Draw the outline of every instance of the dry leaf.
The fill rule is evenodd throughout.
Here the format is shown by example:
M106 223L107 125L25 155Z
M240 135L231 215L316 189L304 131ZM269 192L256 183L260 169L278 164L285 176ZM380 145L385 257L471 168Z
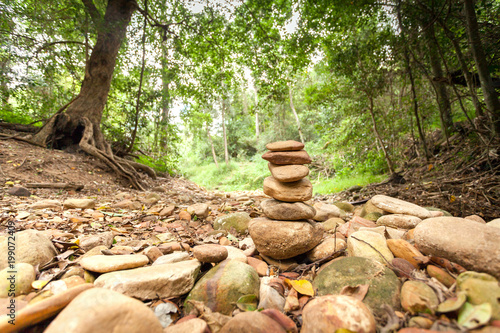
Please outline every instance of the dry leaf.
M285 283L292 287L294 289L299 293L303 295L314 296L314 290L312 284L307 280L295 280L285 279Z
M350 296L355 298L359 300L359 301L363 301L367 293L369 288L369 284L364 284L362 285L358 285L354 287L350 286L346 286L341 289L340 294L341 295Z

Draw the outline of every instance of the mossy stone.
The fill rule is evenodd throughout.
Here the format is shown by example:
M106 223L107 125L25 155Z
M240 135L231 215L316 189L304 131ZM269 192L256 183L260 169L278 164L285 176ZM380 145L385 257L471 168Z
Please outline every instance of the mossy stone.
M374 260L360 257L347 257L333 261L319 273L313 281L313 287L318 290L318 295L339 294L342 288L346 286L350 286L354 287L358 285L369 284L368 292L363 301L372 311L375 315L379 315L383 314L382 304L387 304L396 309L400 307L399 297L400 293L400 283L394 272L384 265Z
M458 276L456 281L457 285L457 291L463 291L466 293L468 302L474 305L479 305L483 303L490 303L492 307L492 319L496 320L500 320L500 288L499 281L494 277L488 274L471 271L463 272Z
M333 205L337 206L337 207L346 212L350 213L354 211L355 207L351 204L347 202L334 202Z
M375 222L382 216L382 214L378 212L373 212L364 216L365 219Z
M233 213L218 217L215 221L213 226L215 230L224 230L231 231L232 227L237 232L241 234L247 233L248 229L248 225L251 219L251 217L245 212L236 212L238 213Z
M188 301L193 300L202 302L214 312L220 312L229 316L236 307L236 302L241 296L253 294L258 296L260 284L259 277L256 271L251 266L237 260L225 260L212 268L199 280L189 294L184 304L187 314L192 308L192 304Z

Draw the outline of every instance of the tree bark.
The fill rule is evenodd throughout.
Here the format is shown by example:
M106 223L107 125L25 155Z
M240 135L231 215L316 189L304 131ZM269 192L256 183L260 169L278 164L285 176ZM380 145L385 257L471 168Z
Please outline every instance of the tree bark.
M299 134L301 142L304 144L305 142L301 127L300 121L297 113L294 106L293 101L292 87L290 83L289 85L289 97L290 107L295 117L296 123L297 123L297 127Z
M390 173L393 174L395 173L393 163L386 149L380 134L378 130L374 113L374 105L372 96L365 92L369 100L369 111L371 116L373 128L374 133L384 154Z
M444 134L447 139L449 137L453 127L453 122L451 110L451 106L448 93L444 82L430 82L436 86L436 92L440 115L441 125ZM424 30L425 36L427 41L429 58L433 76L436 77L444 77L439 54L437 48L438 47L433 24L429 24L429 22L423 22L427 25L427 29Z
M478 73L486 107L491 114L496 134L498 137L500 134L500 102L493 86L492 80L488 69L488 65L483 47L481 42L477 20L473 0L464 0L464 6L467 25L466 25L469 38L469 42L471 49Z
M214 146L212 137L211 136L209 129L208 122L206 124L206 128L207 136L209 140L209 142L211 146L211 150L214 161L215 164L218 169L219 167L219 163L218 165L217 157L216 155Z
M223 133L224 149L224 154L225 162L226 166L229 166L229 157L228 148L227 137L225 121L226 101L223 97L222 102L221 114L222 120Z
M429 160L430 156L427 146L424 133L421 125L419 116L418 107L418 103L416 94L415 85L413 74L410 62L408 47L405 35L404 27L402 22L401 13L401 1L398 1L397 6L397 13L398 23L401 33L402 41L404 45L403 52L406 70L410 81L410 87L412 95L413 105L413 109L416 119L417 126L420 138L422 142L423 147L425 154L427 160Z

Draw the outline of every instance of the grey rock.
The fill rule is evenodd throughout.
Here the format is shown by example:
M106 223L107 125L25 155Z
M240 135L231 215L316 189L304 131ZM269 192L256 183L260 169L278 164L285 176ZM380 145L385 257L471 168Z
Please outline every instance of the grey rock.
M11 245L15 252L15 263L27 263L33 265L33 266L46 264L48 262L58 253L49 238L37 231L33 230L26 230L15 233L15 237L14 246ZM9 241L8 236L0 236L0 262L0 270L2 270L8 266L8 258L7 254L9 249ZM12 239L10 241L12 244Z

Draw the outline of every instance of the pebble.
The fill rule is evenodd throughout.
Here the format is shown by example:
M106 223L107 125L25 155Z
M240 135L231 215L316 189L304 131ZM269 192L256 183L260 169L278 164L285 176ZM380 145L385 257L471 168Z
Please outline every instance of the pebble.
M46 208L54 209L58 209L61 207L61 203L57 200L56 200L47 199L36 202L29 207L35 210L40 209L48 209Z
M387 245L385 237L377 233L364 230L362 231L357 231L353 233L348 237L347 244L348 252L349 256L369 258L376 260L383 264L390 263L394 257Z
M53 259L58 253L49 238L40 232L31 229L27 230L21 231L15 233L15 259L16 263L27 263L33 266L42 265ZM8 236L0 236L0 261L0 271L9 266L8 265L8 256L4 254L8 253Z
M95 200L91 199L66 199L63 203L64 208L67 209L72 209L76 208L85 209L89 209L94 208L96 203Z
M421 252L408 242L402 239L387 239L387 245L395 257L404 259L411 263L415 268L419 268L419 263L413 258L424 256Z
M24 197L29 197L31 194L31 192L27 189L23 187L13 186L15 187L8 188L10 189L6 192L10 195Z
M203 319L197 318L193 318L174 325L169 326L163 330L163 333L209 333L211 332L207 323Z
M250 266L237 260L225 260L208 271L196 284L189 294L184 303L185 311L188 314L193 307L189 300L202 301L212 312L219 312L226 315L230 315L236 307L236 303L239 298L244 295L258 295L259 291L259 278L257 272Z
M149 260L150 263L152 263L156 261L156 260L164 254L162 252L158 247L154 246L150 246L143 251L143 254L147 256Z
M268 163L268 167L273 177L277 180L281 182L292 182L297 181L306 177L309 175L309 168L304 165L277 165L272 163Z
M267 276L268 266L266 262L253 257L247 257L247 263L255 269L259 276Z
M185 261L190 259L188 252L178 251L173 253L164 255L158 258L152 265L152 266L159 265L170 264L178 262Z
M170 264L157 265L107 273L100 276L94 282L94 286L116 291L129 296L143 300L180 296L190 291L193 286L200 269L201 265L197 260L189 260Z
M189 212L185 211L181 211L180 213L179 211L179 219L181 220L190 221L191 219L191 214Z
M430 277L432 277L436 279L448 288L449 288L457 281L450 274L441 268L433 265L429 265L425 268Z
M255 254L256 250L255 244L252 238L251 237L247 237L240 241L239 240L238 246L244 253L247 257L249 257Z
M379 226L384 226L396 228L409 229L415 228L422 220L416 216L401 214L391 214L385 215L377 219L376 224Z
M308 153L304 150L299 150L297 151L269 151L262 155L262 158L274 164L279 165L297 165L308 164L312 161Z
M201 262L217 263L224 260L228 257L228 250L223 246L215 244L207 244L203 245L199 245L192 248L194 258Z
M340 329L345 329L353 332L362 333L376 333L376 322L370 310L360 301L353 297L341 295L328 295L315 298L306 304L302 312L303 325L300 333L331 332L335 332Z
M479 223L484 224L486 223L484 219L481 217L477 215L469 215L471 216L466 216L465 219L468 219Z
M139 210L142 208L142 204L141 203L137 201L133 201L129 199L125 199L112 205L112 207L117 208L131 210Z
M227 251L228 255L226 259L224 260L236 260L240 261L244 263L247 263L247 257L242 250L239 249L235 247L228 245L224 246L223 246Z
M445 258L462 266L469 270L488 273L500 279L500 229L483 224L471 222L470 220L452 217L438 217L424 220L415 228L414 234L415 244L422 253L426 255L432 255Z
M0 298L12 297L12 291L16 297L17 296L27 294L31 291L32 287L31 285L36 278L34 267L30 264L26 263L18 263L13 265L15 267L8 267L0 271Z
M44 332L49 333L71 332L90 333L127 332L131 333L138 332L162 333L163 329L159 321L151 310L142 302L113 291L99 288L93 288L78 295L52 322Z
M235 213L231 213L226 215L220 216L215 220L213 225L215 230L224 230L231 231L231 228L242 234L247 232L249 221L250 223L251 217L245 212L239 212Z
M198 203L193 205L192 205L187 208L187 212L192 215L196 216L199 218L204 218L208 217L209 213L209 206L206 204L202 203Z
M258 312L254 312L250 311L237 314L226 323L218 333L221 333L243 332L248 333L286 333L285 329L278 323L264 314Z
M316 261L332 256L335 252L343 250L347 247L345 240L338 239L332 238L334 237L330 237L325 239L311 250L307 252L307 256L310 261Z
M285 141L279 141L266 144L266 149L273 151L294 151L301 150L304 148L304 144L300 142L292 140L287 140Z
M422 282L418 281L406 281L403 285L401 289L401 305L405 311L407 311L413 314L418 313L423 313L428 312L433 313L439 304L438 298L432 288L426 284Z
M335 218L330 218L327 220L321 223L325 231L330 232L328 231L333 231L338 227L341 225L345 224L345 222L344 220L340 218L334 217Z
M103 232L96 235L85 235L79 237L79 247L83 249L84 251L88 251L98 246L104 246L109 249L113 244L114 234L110 231L108 232Z
M318 202L314 204L315 211L316 209L316 214L313 218L314 220L322 222L328 220L328 219L337 217L345 216L345 212L338 207L334 205L324 203L320 202Z
M373 204L371 200L368 200L363 206L363 207L360 213L360 216L364 218L367 215L373 213L378 213L382 215L383 215L384 211L374 205Z
M144 255L133 254L129 255L97 255L82 259L79 264L85 269L94 272L102 273L106 273L116 271L135 268L143 266L149 263L149 258Z
M496 219L495 219L487 223L487 225L493 227L500 228L500 218Z
M256 218L251 221L249 227L249 232L255 244L257 249L260 253L275 259L288 259L308 251L320 243L323 237L323 230L320 224L311 222L278 221L265 218Z
M390 213L397 214L402 214L416 216L422 219L430 218L432 216L430 212L426 209L422 207L406 201L391 197L383 195L376 195L371 198L371 203L378 208Z
M302 202L296 202L292 203L279 201L274 199L265 200L261 203L261 207L264 213L268 218L277 220L288 221L302 220L311 219L315 216L316 212L315 208Z

